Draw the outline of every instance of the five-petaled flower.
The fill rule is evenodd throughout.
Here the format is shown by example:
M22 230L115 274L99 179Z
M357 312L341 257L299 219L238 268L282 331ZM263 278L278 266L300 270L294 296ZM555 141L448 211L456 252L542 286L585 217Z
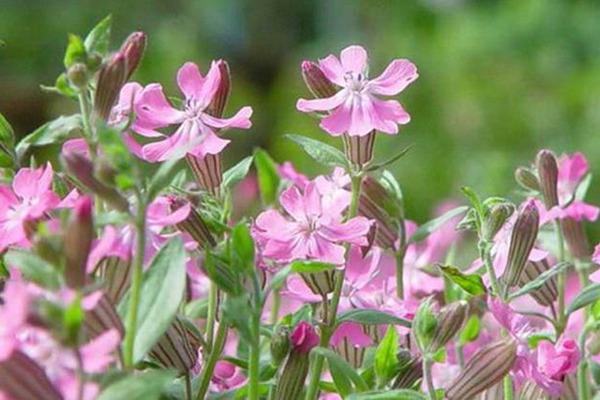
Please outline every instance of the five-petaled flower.
M328 98L307 100L301 98L297 104L298 111L307 112L317 112L330 111L329 115L325 116L321 122L320 126L331 135L336 136L346 133L350 136L364 136L375 130L389 134L397 134L399 125L408 124L410 117L397 100L380 100L376 95L391 96L396 95L402 91L418 77L417 68L413 63L405 59L394 59L380 76L372 80L368 80L368 59L366 50L359 46L350 46L342 51L340 59L332 55L320 60L318 66L328 80L340 89L336 94Z

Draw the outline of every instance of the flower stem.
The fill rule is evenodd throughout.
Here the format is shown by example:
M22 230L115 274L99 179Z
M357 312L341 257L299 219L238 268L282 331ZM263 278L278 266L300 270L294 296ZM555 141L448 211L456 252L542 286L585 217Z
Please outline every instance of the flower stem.
M78 100L81 114L82 118L83 128L83 136L89 148L91 160L94 161L96 156L96 147L94 141L91 124L91 106L88 91L81 88L78 93Z
M579 341L580 361L578 367L577 379L578 383L578 400L589 400L589 392L587 374L586 345L586 341L589 325L586 325L582 331L579 336Z
M561 271L558 276L558 306L557 337L561 335L566 326L565 300L566 292L566 285L567 275L566 271ZM558 262L562 262L565 261L565 249L564 238L559 221L555 221L555 226L558 244Z
M323 326L320 342L320 346L326 348L329 346L329 341L332 335L336 325L337 313L343 287L345 276L345 269L341 269L336 276L337 276L328 314L328 323ZM305 400L313 400L317 398L319 387L319 383L324 362L323 356L316 356L311 367L309 382ZM362 175L360 173L352 177L351 185L352 189L352 196L346 220L353 218L358 214L358 201L360 194L360 187L362 179ZM322 307L328 307L325 301ZM348 248L345 253L348 254Z
M511 378L509 374L507 374L503 379L504 399L505 400L512 400L513 398L513 386Z
M212 349L207 361L202 372L199 388L196 398L196 400L204 400L208 391L212 376L217 362L226 340L228 328L227 323L221 322L218 327Z
M133 356L134 344L137 326L137 316L140 297L143 272L143 266L145 251L145 245L146 239L145 235L146 225L146 203L144 197L138 194L138 210L135 223L136 231L136 247L134 256L130 298L125 338L124 363L127 368L133 368Z
M432 363L427 357L423 362L423 373L424 379L426 383L429 396L430 400L437 400L435 388L433 384L431 369Z
M258 400L259 396L260 352L260 338L259 334L260 324L260 319L254 318L253 327L254 332L253 337L253 342L250 347L248 377L249 381L248 394L248 400Z
M492 285L492 287L497 296L501 296L502 294L499 282L496 276L493 264L491 257L491 243L481 238L478 245L480 256L484 264Z
M212 350L214 335L214 329L216 318L218 302L218 298L217 287L211 280L209 288L208 308L207 323L205 335L206 345L206 353L210 353Z
M186 400L192 400L192 390L190 372L186 373L184 377L185 381L185 395Z

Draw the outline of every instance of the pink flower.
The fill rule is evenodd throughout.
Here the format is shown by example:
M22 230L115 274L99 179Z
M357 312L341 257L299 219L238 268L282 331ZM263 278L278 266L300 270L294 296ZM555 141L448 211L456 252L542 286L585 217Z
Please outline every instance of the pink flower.
M373 345L373 339L364 332L362 325L352 322L342 322L337 328L331 338L330 344L336 348L338 345L346 343L354 347L367 347Z
M239 128L246 129L251 127L250 119L252 112L251 107L244 107L230 119L223 119L214 117L206 113L207 108L215 96L221 80L221 74L217 62L213 62L209 71L205 77L201 75L197 66L193 63L188 62L181 67L177 77L178 85L185 97L185 104L182 110L174 108L168 101L160 84L150 84L143 89L135 106L135 111L138 123L145 127L162 128L177 124L177 129L172 135L168 136L156 131L140 130L134 126L133 129L144 136L161 138L161 140L144 145L142 150L143 158L151 162L163 161L173 158L182 158L189 152L198 157L203 157L208 154L219 154L229 142L216 135L215 130L227 128Z
M219 392L230 390L240 386L247 380L241 371L240 368L229 362L221 360L217 362L211 381L213 387Z
M300 189L304 189L309 182L309 180L307 176L298 172L294 166L291 162L284 162L283 164L279 165L278 170L280 177L289 181L294 185L300 188Z
M0 186L0 252L11 245L28 245L28 240L22 224L27 220L36 220L41 218L60 203L60 198L52 190L53 169L49 163L44 167L35 169L23 168L18 171L12 182L12 188L5 186Z
M319 344L319 338L313 326L305 321L301 321L296 327L292 333L290 337L294 350L294 351L305 354L307 353Z
M10 279L6 281L2 296L4 304L0 303L0 361L7 359L18 345L17 335L23 329L26 324L29 306L29 295L26 284L20 280Z
M320 127L335 137L345 133L351 136L364 136L374 130L390 134L397 134L399 125L407 124L410 120L410 116L396 100L381 100L375 95L393 96L401 92L418 77L417 69L410 61L403 59L395 59L378 78L369 80L367 75L368 69L368 59L366 50L359 46L350 46L343 50L339 60L333 54L319 61L319 67L327 79L341 89L333 96L328 98L308 100L300 99L297 104L297 109L303 112L330 111L329 115L322 119Z
M303 194L297 187L292 187L284 191L280 197L280 202L287 215L283 215L275 210L268 210L259 215L255 224L256 228L255 233L259 237L258 241L264 244L264 256L279 262L312 259L339 265L343 265L345 250L342 243L351 243L361 245L367 245L366 235L370 228L371 224L365 217L355 217L343 223L342 209L326 209L323 197L319 193L313 181L306 186Z
M560 341L555 345L547 341L540 342L538 346L538 368L541 373L554 380L560 381L567 375L576 371L579 361L579 350L574 340L566 338Z

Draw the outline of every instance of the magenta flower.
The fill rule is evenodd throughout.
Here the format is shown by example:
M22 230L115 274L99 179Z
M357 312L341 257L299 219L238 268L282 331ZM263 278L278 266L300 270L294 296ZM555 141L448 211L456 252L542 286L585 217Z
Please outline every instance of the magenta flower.
M297 104L298 111L307 112L318 112L327 111L331 112L321 122L320 126L331 135L336 136L346 133L350 136L364 136L374 130L390 134L397 134L399 125L407 124L410 120L410 116L396 100L380 100L376 95L390 96L397 95L418 77L416 66L408 60L402 59L395 59L378 78L368 80L368 58L366 50L359 46L350 46L343 50L339 59L332 54L319 61L319 66L326 78L340 89L334 96L328 98L308 100L300 99Z
M309 353L311 349L319 345L319 337L316 332L313 326L305 321L301 321L296 327L292 333L290 337L291 341L294 351L304 354Z
M343 223L342 209L326 209L323 198L319 193L313 181L306 186L303 194L297 187L292 187L284 191L280 197L280 204L288 214L284 215L275 210L268 210L259 215L255 223L256 227L255 233L260 237L259 242L264 244L263 255L276 261L284 263L294 260L301 260L312 259L339 265L343 265L345 251L343 243L351 243L359 245L367 245L366 235L370 228L371 224L365 217L355 217Z
M221 360L216 363L213 375L211 379L212 388L218 392L222 392L234 389L242 385L247 380L240 368L227 361Z
M53 169L49 163L44 167L35 169L23 168L18 171L12 182L12 187L0 186L0 252L12 245L28 245L28 240L22 224L27 220L36 220L41 218L60 203L60 198L52 190Z
M7 359L18 346L18 334L23 329L26 324L29 309L30 297L25 283L16 279L10 279L6 281L3 293L4 304L0 304L0 361Z
M565 376L576 371L579 361L579 350L574 340L566 338L561 340L555 345L547 341L540 342L538 346L538 370L551 379L558 381L562 381Z
M205 111L215 96L221 80L221 76L217 63L213 62L207 75L203 77L195 64L188 62L181 67L177 77L178 85L185 97L185 102L183 110L176 109L168 101L160 84L150 84L143 89L138 100L135 105L135 111L138 123L144 127L161 128L176 125L177 129L172 135L168 136L156 131L140 130L134 125L133 129L145 136L153 136L163 139L149 144L144 145L142 150L143 158L151 162L163 161L173 158L183 158L188 152L198 157L203 157L208 154L219 154L229 142L216 135L215 130L227 128L239 128L246 129L251 127L250 119L252 112L251 107L244 107L230 119L224 119L213 117Z

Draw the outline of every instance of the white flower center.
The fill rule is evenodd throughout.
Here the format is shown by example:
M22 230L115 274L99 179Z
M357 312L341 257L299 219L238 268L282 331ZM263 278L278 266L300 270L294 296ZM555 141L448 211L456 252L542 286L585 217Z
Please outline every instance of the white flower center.
M356 93L360 93L365 88L368 81L366 75L362 73L346 72L344 78L346 83L346 87L351 91Z
M203 112L206 107L206 105L199 101L194 98L189 98L185 100L184 110L187 117L191 119L198 118Z

